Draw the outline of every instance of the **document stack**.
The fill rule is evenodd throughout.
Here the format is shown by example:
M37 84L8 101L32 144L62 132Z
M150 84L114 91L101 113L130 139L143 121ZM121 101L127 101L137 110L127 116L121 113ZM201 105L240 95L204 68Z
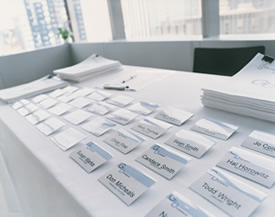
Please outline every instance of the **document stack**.
M222 110L256 118L273 122L275 122L275 62L272 58L261 54L257 54L245 67L225 83L219 84L215 87L203 88L202 102L204 106Z
M54 70L53 72L59 76L61 78L65 80L69 80L77 82L80 82L84 80L88 79L93 76L102 73L114 71L117 71L121 69L121 63L118 61L107 59L103 57L96 54L94 54L89 57L83 61L75 65L68 67Z

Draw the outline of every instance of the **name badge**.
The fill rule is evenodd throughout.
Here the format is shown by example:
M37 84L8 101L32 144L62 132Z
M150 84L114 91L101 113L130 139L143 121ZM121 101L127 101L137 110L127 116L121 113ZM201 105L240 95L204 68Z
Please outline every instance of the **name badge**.
M89 142L85 147L82 147L71 153L70 157L78 164L88 173L92 172L94 170L104 163L112 158L111 154L110 154L106 151L97 145L93 142Z
M138 102L127 108L130 110L144 115L148 115L153 112L153 111L159 107L159 105L158 104L147 102L142 101Z
M212 203L225 212L231 216L239 216L246 217L250 215L264 200L267 196L266 194L229 175L222 171L217 168L212 168L203 176L197 181L190 186L191 189Z
M174 124L179 126L181 125L187 120L193 116L193 114L179 109L168 106L156 114L155 118L162 120L166 122Z
M198 121L195 124L191 129L198 132L214 137L224 140L227 140L238 128L238 127L227 123L215 120L205 119L207 118L203 118Z
M115 167L109 172L108 172L102 176L99 180L100 182L127 205L130 205L150 187L156 182L153 179L132 167L124 163L120 163L119 165Z
M152 138L155 139L159 137L164 133L167 132L165 131L171 127L171 125L166 123L162 121L160 121L150 117L148 117L136 124L130 129L132 129L143 134Z
M200 158L204 155L203 154L215 144L215 142L203 136L193 132L182 129L182 130L179 131L173 136L164 143L166 144L195 157Z
M275 157L275 135L270 134L255 130L254 130L245 141L241 144L242 146L259 152L270 156Z
M102 141L110 145L118 150L124 154L126 154L132 150L137 146L143 142L144 142L144 139L135 134L123 129L119 129L119 130L112 133Z
M124 107L129 104L134 100L134 98L122 95L116 95L112 97L107 100L107 102L113 105L121 107Z
M275 180L275 161L241 149L233 147L226 153L222 160L218 162L217 166L221 167L239 175L270 188L271 188Z
M177 172L183 167L183 165L187 164L191 159L190 157L184 157L176 154L156 144L155 144L136 159L136 161L137 161L150 169L168 179L172 179Z
M174 192L170 194L154 207L145 217L187 217L212 217L214 216L208 213L208 212L204 210L200 207L194 204L188 199L176 192Z
M125 109L120 109L108 115L107 118L111 120L120 124L125 125L132 121L134 119L139 115L135 113L127 110Z

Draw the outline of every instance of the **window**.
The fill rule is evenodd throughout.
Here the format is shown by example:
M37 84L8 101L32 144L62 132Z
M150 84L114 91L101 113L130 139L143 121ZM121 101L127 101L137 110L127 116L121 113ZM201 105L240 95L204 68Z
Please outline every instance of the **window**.
M220 35L248 34L262 34L275 33L275 0L219 0L220 25Z
M58 34L58 27L62 27L68 21L63 0L2 0L0 10L0 55L18 52L24 50L28 50L63 43Z
M201 36L202 33L201 28L201 0L129 0L121 0L124 22L125 27L126 39L130 40L149 39L171 39L180 38L188 36Z

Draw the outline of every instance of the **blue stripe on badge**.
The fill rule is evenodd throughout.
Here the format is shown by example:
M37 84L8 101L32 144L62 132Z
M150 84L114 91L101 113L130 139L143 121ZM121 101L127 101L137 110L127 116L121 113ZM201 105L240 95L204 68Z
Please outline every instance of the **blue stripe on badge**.
M154 184L155 182L154 180L145 175L141 172L140 172L132 167L124 163L120 163L118 166L118 169L119 167L121 173L125 173L135 179L139 182L141 183L148 188Z
M96 152L106 160L110 160L112 157L112 155L111 155L107 152L101 148L93 142L89 142L87 145L89 148Z
M171 158L181 163L186 164L190 161L182 157L170 152L156 144L151 147L157 155L158 154L163 155L167 157Z

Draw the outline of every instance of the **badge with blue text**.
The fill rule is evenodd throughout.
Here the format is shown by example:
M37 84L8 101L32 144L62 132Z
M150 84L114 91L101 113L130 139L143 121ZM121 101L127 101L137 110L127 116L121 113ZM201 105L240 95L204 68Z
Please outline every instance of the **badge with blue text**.
M214 216L210 214L205 210L191 202L190 200L184 197L178 193L177 192L173 192L166 197L153 208L145 217L214 217Z
M168 179L172 179L179 170L186 164L191 160L191 157L183 156L174 152L175 151L164 148L157 144L155 144L136 159L136 161L137 161L155 172Z
M190 186L190 189L197 193L222 210L226 213L231 216L236 216L247 217L264 201L267 196L266 194L249 185L239 180L219 169L215 167L211 169L204 175Z
M99 180L102 184L126 204L129 205L131 204L139 197L150 187L156 182L151 178L143 173L128 165L124 163L120 163L120 164L116 166L110 171L103 175Z
M78 164L88 173L92 172L94 170L104 163L112 158L112 155L95 143L91 141L86 145L76 150L70 154L70 157Z

